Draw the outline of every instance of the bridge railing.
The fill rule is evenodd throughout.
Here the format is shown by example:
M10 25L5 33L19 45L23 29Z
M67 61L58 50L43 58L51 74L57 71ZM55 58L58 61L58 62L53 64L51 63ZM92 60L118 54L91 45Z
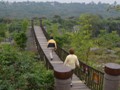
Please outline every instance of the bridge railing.
M32 32L34 36L37 50L40 56L40 60L43 60L45 64L47 67L47 69L53 69L53 67L49 61L47 57L43 51L36 36L35 33L33 23L33 21L31 21L32 23Z
M37 50L40 56L40 60L42 60L46 66L48 70L49 69L53 69L53 68L51 64L48 60L48 59L43 51L41 47L35 34L34 27L34 23L32 19L31 22L31 29L33 30L31 30L35 40ZM41 90L54 90L54 86L49 85L45 84L46 85L42 85L40 89Z
M81 68L76 68L75 71L75 73L80 79L81 80L92 90L102 90L103 89L103 85L104 73L93 68L87 65L81 61L79 59L80 67ZM67 52L63 49L58 46L56 52L62 61L64 62L64 61L66 57L69 53ZM42 28L43 32L46 37L47 41L49 39L49 35L48 34L42 25L41 23L40 26Z

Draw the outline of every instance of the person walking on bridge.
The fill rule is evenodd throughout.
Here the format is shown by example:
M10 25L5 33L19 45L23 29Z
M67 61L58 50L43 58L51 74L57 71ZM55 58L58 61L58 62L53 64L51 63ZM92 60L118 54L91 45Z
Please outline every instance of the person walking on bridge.
M64 62L64 65L70 67L72 71L72 73L74 73L74 71L77 65L79 67L79 62L77 56L74 54L74 49L71 48L69 51L69 55L66 58ZM71 77L71 84L70 85L72 86L72 77ZM73 76L73 75L72 76Z
M51 36L49 41L48 39L48 43L47 46L50 50L50 59L53 60L53 51L57 49L56 41L54 40L52 36Z

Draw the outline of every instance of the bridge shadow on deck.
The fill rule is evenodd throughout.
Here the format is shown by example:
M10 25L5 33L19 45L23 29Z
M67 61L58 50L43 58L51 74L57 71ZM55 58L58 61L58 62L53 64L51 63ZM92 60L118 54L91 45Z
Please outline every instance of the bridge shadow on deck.
M49 53L50 51L47 47L47 40L42 30L39 26L34 26L34 31L39 44L41 48L45 54L48 59L50 64L51 64L53 68L59 66L57 65L61 65L62 67L63 63L63 62L55 52L53 52L53 57L54 57L52 61L50 59ZM73 81L72 79L73 87L72 85L71 90L91 90L77 77L74 73L73 77Z

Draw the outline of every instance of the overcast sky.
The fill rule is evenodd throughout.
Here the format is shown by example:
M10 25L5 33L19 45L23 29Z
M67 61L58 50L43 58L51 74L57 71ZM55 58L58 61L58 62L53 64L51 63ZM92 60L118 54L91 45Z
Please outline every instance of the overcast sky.
M114 2L115 1L119 4L120 4L120 0L1 0L0 1L8 1L13 2L14 1L18 2L27 1L34 1L41 2L52 1L63 2L61 3L68 2L66 3L75 2L81 2L79 3L83 2L88 3L94 1L96 3L100 2L99 1L103 3L108 3L113 4Z

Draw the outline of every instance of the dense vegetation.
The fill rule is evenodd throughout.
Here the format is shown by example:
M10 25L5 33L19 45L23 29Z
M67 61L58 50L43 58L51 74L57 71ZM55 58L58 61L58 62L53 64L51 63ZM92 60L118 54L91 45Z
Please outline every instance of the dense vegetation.
M11 47L13 46L7 45L1 45L0 48L0 79L0 90L41 90L41 89L45 90L45 86L46 88L50 88L53 84L54 81L52 72L46 69L43 63L35 59L34 58L34 54L27 52L23 51L19 51L18 49Z
M30 1L24 2L12 2L14 3L0 1L0 17L3 18L23 18L40 17L48 17L50 18L54 16L55 15L60 15L60 16L65 18L66 17L80 17L78 16L84 13L90 13L98 15L102 17L116 17L118 16L119 18L120 12L117 12L118 9L114 10L110 7L114 5L114 2L113 5L103 3L99 2L100 3L96 4L94 2L88 3L90 4L80 3L66 3L50 2L28 2Z
M25 20L13 20L5 19L1 18L0 21L0 39L1 37L0 46L0 83L0 90L37 90L46 90L46 89L50 90L51 89L54 83L54 79L52 71L46 69L44 63L38 59L34 58L36 57L36 53L32 52L25 51L26 45L26 39L27 41L26 33L29 25L28 20L24 19Z
M26 31L27 33L29 23L27 19L19 20L13 20L2 18L0 20L0 42L4 43L5 42L16 44L19 48L24 49L25 49L26 45L27 38L26 35Z

